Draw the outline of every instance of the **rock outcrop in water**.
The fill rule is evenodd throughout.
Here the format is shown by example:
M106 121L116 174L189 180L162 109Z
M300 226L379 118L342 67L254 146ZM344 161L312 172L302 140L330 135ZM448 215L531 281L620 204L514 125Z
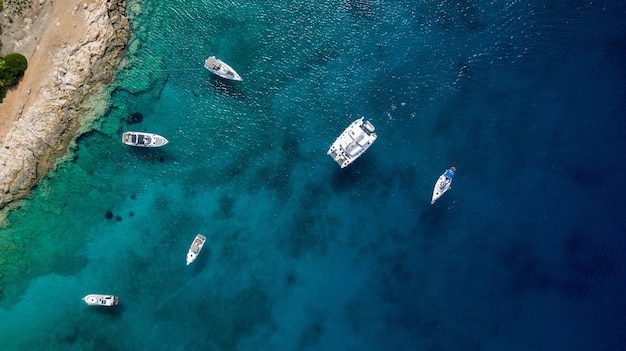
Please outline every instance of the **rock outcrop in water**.
M129 37L130 26L126 17L125 0L97 0L89 4L85 4L73 11L85 11L87 26L76 45L61 45L59 50L50 53L54 67L52 76L41 78L41 87L37 99L31 103L20 107L15 119L15 123L6 136L0 149L0 209L15 200L25 197L36 183L56 164L56 159L65 154L70 143L81 131L82 124L89 123L80 119L93 112L92 102L88 101L90 97L103 96L105 84L111 81L115 67L123 53Z

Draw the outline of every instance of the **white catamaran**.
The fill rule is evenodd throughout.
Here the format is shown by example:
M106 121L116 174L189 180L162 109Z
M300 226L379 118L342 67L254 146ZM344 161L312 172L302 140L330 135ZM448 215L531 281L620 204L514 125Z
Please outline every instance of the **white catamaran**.
M327 153L329 155L339 164L341 168L344 168L350 164L364 153L373 143L377 137L374 126L368 121L363 122L363 117L354 121L351 125L346 128L330 147Z

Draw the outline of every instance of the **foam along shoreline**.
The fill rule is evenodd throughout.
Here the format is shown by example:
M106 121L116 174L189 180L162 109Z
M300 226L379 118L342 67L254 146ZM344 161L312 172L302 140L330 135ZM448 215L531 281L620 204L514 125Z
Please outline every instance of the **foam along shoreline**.
M66 153L71 142L79 135L88 129L98 113L87 102L94 97L105 99L108 94L103 88L113 77L115 66L119 61L128 41L130 28L126 15L126 0L54 0L49 3L43 12L38 12L35 20L27 18L28 11L20 18L27 23L37 24L38 31L28 34L36 41L31 55L24 54L28 60L28 68L18 86L10 91L0 107L0 119L5 124L0 136L3 140L0 150L0 208L5 208L7 204L27 196L32 188L49 170L55 167L57 159ZM20 52L20 41L27 42L23 39L13 38L14 52ZM31 7L47 5L40 2Z

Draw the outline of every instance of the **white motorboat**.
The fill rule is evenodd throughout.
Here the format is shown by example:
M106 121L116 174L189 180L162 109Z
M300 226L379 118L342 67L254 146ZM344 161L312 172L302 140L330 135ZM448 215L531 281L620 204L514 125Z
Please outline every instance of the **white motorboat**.
M368 121L363 122L363 117L355 121L347 128L341 134L330 147L327 153L329 155L343 168L347 166L363 154L373 143L377 137L374 126Z
M438 179L435 185L431 201L431 204L434 204L436 200L440 197L447 191L451 188L451 183L453 178L456 171L456 169L453 165L452 167L444 172Z
M205 61L204 67L213 73L223 78L238 81L242 81L242 79L239 75L234 69L224 62L214 56L209 56Z
M160 147L165 145L169 142L166 138L156 134L151 133L137 132L124 132L122 138L122 142L127 145L139 147Z
M191 245L187 254L186 263L188 265L195 261L198 255L202 249L206 241L206 237L200 234L197 234L194 240Z
M102 306L109 307L114 306L118 304L118 297L113 295L90 294L82 298L85 303L92 306Z

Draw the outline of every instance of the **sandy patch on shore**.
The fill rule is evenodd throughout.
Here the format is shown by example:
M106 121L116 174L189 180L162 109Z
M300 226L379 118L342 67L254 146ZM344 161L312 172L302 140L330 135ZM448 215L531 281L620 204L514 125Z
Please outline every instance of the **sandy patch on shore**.
M52 61L55 51L66 46L77 44L87 27L87 20L83 11L76 11L94 0L54 0L53 2L47 1L43 3L37 1L7 28L3 27L2 40L4 46L3 50L4 54L14 52L24 55L28 61L28 67L18 86L10 90L0 106L0 139L4 138L11 129L22 111L26 109L39 99L41 82L54 73L56 69ZM10 3L5 2L5 7L10 6Z

